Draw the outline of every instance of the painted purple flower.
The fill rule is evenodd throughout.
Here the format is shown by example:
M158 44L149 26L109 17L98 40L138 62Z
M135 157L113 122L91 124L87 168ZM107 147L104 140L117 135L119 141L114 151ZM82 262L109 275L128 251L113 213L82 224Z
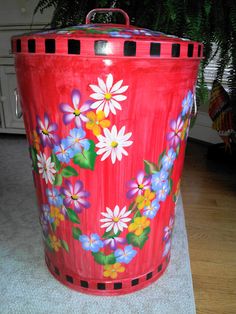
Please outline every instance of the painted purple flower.
M57 131L58 127L56 123L51 123L48 115L45 112L44 116L44 120L41 120L38 116L36 117L37 123L37 127L36 129L38 134L39 134L43 147L48 146L52 148L54 144L58 144L59 142L59 138L57 134L54 133Z
M122 244L126 243L126 239L124 238L118 237L114 237L116 238L109 238L105 240L104 241L104 245L108 245L109 246L111 250L116 250L117 248L117 246L118 244Z
M81 212L83 208L87 208L90 207L90 203L85 199L89 196L89 192L83 190L83 185L82 181L78 180L76 182L74 186L69 182L71 181L66 180L65 182L66 188L61 188L61 192L65 197L63 201L65 206L67 207L71 207L72 206L75 210L77 213Z
M50 215L50 208L48 204L43 204L41 208L42 212L41 210L40 219L40 223L44 233L47 234L48 232L49 224L53 222L54 220Z
M184 123L180 115L177 119L178 120L172 120L170 124L171 131L167 134L167 139L170 143L171 146L176 147L180 142L181 138L181 134Z
M40 223L44 234L47 234L48 232L48 221L45 217L44 214L41 214L40 217Z
M64 113L63 117L63 121L66 125L70 123L73 120L75 120L75 124L77 128L81 128L82 126L82 122L88 122L89 119L86 117L86 113L90 108L92 101L88 100L81 106L80 105L80 97L81 99L80 91L76 89L74 89L71 95L73 106L71 106L68 104L61 104L60 106L60 110Z
M174 219L172 216L169 221L169 225L164 228L164 235L163 239L164 241L168 241L171 237L174 225Z
M48 223L51 223L52 221L52 220L50 216L50 208L48 204L43 204L41 208L42 210L40 217L40 223L44 233L47 233L48 231Z
M50 208L48 204L43 204L41 208L42 209L42 213L46 220L49 221L51 220L50 215Z
M144 171L139 171L137 176L134 180L130 180L128 183L128 187L131 189L127 192L127 198L131 198L134 197L135 194L142 195L144 191L145 190L150 188L151 181L151 177L146 177Z

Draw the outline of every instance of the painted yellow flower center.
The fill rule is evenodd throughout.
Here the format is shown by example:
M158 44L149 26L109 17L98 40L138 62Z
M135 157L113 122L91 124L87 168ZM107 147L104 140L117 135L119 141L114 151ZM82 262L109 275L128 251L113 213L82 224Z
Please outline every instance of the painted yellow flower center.
M118 142L114 141L112 141L110 145L112 146L110 147L116 148L118 146Z
M44 129L43 128L42 133L45 135L49 135L49 134L48 130Z
M142 184L138 184L138 188L141 189L145 188L144 187L144 185Z
M114 222L118 222L119 221L119 217L114 217L113 220Z
M74 200L78 200L78 195L71 195L71 199Z
M112 98L112 94L108 93L104 93L106 94L104 96L106 100L110 100Z
M81 113L79 109L76 109L74 112L75 117L76 116L79 116Z

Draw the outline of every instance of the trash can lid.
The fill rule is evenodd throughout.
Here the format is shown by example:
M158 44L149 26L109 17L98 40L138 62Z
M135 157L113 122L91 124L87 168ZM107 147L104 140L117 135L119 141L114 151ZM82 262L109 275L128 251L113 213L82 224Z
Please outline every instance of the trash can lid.
M12 37L12 52L15 54L28 54L65 55L87 57L102 57L106 56L113 57L155 58L166 59L172 58L185 59L201 59L203 56L203 46L200 42L195 42L185 38L181 38L171 35L167 35L163 33L133 26L130 25L128 16L123 10L115 8L107 9L95 9L89 12L86 18L86 24L82 25L72 26L60 29L47 30L39 32L30 33ZM123 14L125 18L125 24L91 24L90 19L96 13L110 13L113 12L119 12Z

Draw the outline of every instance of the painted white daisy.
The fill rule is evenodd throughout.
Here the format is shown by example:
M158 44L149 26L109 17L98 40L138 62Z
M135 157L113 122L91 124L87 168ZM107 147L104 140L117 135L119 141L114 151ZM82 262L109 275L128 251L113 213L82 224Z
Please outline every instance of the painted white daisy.
M126 206L123 207L122 210L120 210L118 205L116 205L113 212L110 208L106 207L106 212L103 212L101 213L104 217L106 217L99 220L103 223L105 223L101 225L101 228L106 228L106 232L108 232L112 230L113 229L114 234L117 234L119 230L120 231L122 232L124 228L128 228L127 223L128 222L132 219L128 217L130 215L131 211L126 211Z
M54 175L56 172L55 167L54 169L55 163L51 161L51 157L48 158L47 159L45 154L40 152L41 153L37 154L38 164L37 162L39 172L42 176L46 183L50 182L52 184L54 180Z
M111 159L113 164L115 163L116 159L117 158L120 162L122 158L122 154L126 156L128 155L127 151L123 148L132 145L133 141L129 141L130 136L131 138L132 132L125 134L125 126L122 127L119 131L118 133L117 128L114 124L110 132L110 130L106 128L103 130L105 136L100 135L97 137L99 141L96 145L99 149L97 152L98 156L103 154L101 161L103 161L111 155Z
M119 80L118 82L113 85L113 74L108 74L107 78L105 83L101 78L98 78L98 85L89 85L94 92L94 93L90 95L90 97L96 100L91 106L92 109L96 109L96 112L100 111L104 111L106 117L108 116L110 111L115 115L116 115L116 109L121 110L121 106L119 102L124 101L127 97L121 93L125 92L128 88L128 86L121 86L123 82L123 80Z

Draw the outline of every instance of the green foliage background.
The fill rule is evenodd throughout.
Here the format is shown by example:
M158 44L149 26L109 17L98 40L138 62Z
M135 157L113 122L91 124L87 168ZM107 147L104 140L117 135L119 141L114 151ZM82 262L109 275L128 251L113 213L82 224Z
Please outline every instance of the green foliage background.
M40 0L35 10L35 13L39 11L42 13L48 8L53 6L55 8L50 27L55 28L84 23L86 14L92 9L102 7L118 7L126 11L130 17L131 23L137 26L148 28L183 37L191 38L193 40L203 42L205 49L205 58L202 62L199 78L199 85L204 92L205 83L204 85L203 71L205 67L214 56L218 53L217 62L217 73L216 78L221 81L226 66L230 67L230 74L228 78L228 85L230 92L232 103L236 108L236 0L158 0L160 1L150 0L137 1L135 0L98 0L94 1L88 0ZM116 14L111 22L122 23L121 16ZM102 17L98 15L96 18L98 22L102 22ZM214 51L212 44L216 44L218 50Z

